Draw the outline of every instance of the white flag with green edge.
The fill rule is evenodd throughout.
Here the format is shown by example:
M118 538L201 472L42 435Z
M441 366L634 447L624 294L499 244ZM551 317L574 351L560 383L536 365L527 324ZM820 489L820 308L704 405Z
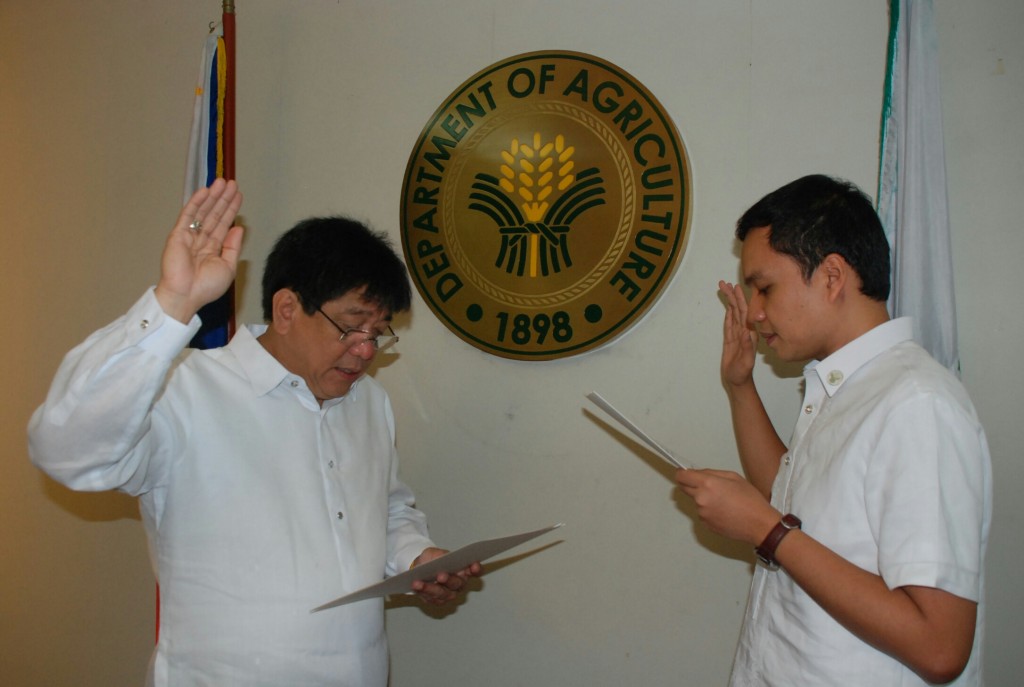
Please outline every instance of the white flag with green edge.
M878 210L892 250L892 292L888 303L891 315L914 317L917 340L942 364L959 375L959 363L943 133L940 101L938 51L932 0L890 0L890 36L885 98L883 108L878 199Z

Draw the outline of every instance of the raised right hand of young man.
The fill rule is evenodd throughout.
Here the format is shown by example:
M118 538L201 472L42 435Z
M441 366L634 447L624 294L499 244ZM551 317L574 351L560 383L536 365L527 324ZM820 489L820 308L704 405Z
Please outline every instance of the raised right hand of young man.
M723 345L721 367L722 379L725 384L732 387L741 386L751 381L757 343L757 333L747 325L747 304L741 285L720 281L719 290L726 300L726 310L723 326Z

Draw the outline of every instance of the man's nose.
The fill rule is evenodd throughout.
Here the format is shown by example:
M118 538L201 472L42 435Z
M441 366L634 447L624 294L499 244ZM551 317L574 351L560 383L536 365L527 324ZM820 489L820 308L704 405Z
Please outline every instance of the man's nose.
M372 339L367 338L355 343L350 347L349 352L365 360L369 360L373 358L376 352L376 347Z
M763 298L755 292L750 295L747 312L747 322L748 326L755 328L757 324L765 319L765 315L763 307Z

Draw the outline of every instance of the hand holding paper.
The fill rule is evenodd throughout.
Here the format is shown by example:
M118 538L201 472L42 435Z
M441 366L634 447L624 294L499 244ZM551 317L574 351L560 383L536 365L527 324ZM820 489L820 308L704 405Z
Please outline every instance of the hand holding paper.
M315 608L310 612L316 612L362 600L395 594L403 594L411 590L414 581L437 579L438 574L461 570L475 562L481 562L516 546L562 526L562 522L539 530L493 539L479 541L423 563L403 573L385 579Z
M469 577L482 575L482 567L479 562L473 562L460 570L448 570L438 573L434 579L417 579L412 582L411 588L424 602L438 606L444 605L455 599ZM423 565L447 554L447 550L435 547L429 547L422 552L413 563L413 568Z

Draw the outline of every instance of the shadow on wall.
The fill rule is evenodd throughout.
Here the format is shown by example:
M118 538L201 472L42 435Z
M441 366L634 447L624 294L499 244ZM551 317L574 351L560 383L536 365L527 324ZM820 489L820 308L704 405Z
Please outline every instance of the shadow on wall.
M755 566L753 549L747 544L715 534L700 521L696 507L692 500L678 489L673 491L672 497L679 511L689 517L693 522L693 531L695 540L704 548L714 554L722 557L747 563L752 572Z
M754 569L753 550L746 544L725 538L714 533L701 523L692 500L676 488L672 488L671 497L679 511L693 521L694 537L701 546L718 556L747 562ZM634 454L671 484L675 485L676 468L649 449L588 409L583 409L583 414L609 434L625 448Z

